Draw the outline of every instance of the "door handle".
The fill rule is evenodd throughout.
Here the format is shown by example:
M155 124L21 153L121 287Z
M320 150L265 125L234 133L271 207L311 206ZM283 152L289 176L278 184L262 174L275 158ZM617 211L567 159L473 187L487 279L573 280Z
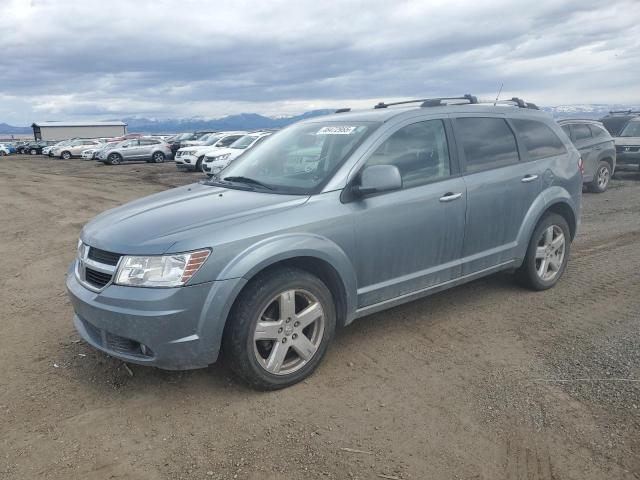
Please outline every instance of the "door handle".
M444 196L440 197L439 200L441 202L448 202L459 199L462 197L462 193L460 191L459 193L447 192Z
M521 182L526 183L531 182L537 179L538 177L538 175L532 174L526 174L521 180Z

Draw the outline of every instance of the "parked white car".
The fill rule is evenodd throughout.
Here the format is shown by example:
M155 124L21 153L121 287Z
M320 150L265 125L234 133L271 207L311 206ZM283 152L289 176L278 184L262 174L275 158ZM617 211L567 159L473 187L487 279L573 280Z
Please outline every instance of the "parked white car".
M63 146L71 144L74 141L78 139L74 138L72 139L64 140L52 145L43 148L42 150L42 154L44 155L53 156L51 152L52 152L53 149Z
M57 146L49 151L51 156L58 157L67 160L75 156L80 157L83 151L92 148L98 148L103 144L98 141L90 139L79 139L62 146Z
M211 135L205 144L197 146L182 147L176 152L175 159L176 167L180 170L190 170L201 171L205 155L215 151L229 146L239 139L247 134L247 132L241 131L233 131L231 132L222 132Z
M94 154L100 149L98 148L88 148L90 149L83 150L81 154L81 158L85 160L90 160L94 158Z
M205 155L202 165L202 171L210 177L216 175L248 149L253 148L273 133L271 132L255 132L242 137L232 144L227 148L218 149Z
M10 154L10 150L9 149L6 145L2 144L0 144L0 156L8 155Z

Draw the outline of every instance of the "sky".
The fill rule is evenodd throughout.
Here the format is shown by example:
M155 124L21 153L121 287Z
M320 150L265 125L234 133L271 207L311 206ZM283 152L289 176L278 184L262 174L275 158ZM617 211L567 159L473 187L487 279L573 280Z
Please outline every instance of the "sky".
M369 107L380 101L471 93L484 98L494 98L500 85L504 83L503 97L518 96L540 105L599 103L616 104L640 104L640 0L439 1L361 0L344 1L292 0L249 1L163 0L0 0L0 122L24 126L38 120L118 119L127 117L168 118L215 118L248 111L273 116L290 115L321 108Z

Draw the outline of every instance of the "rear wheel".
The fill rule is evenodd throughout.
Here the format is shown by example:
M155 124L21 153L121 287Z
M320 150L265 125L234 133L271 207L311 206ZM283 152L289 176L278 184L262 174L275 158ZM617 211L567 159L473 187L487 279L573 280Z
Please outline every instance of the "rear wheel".
M122 158L119 154L115 153L113 153L107 156L107 163L114 165L120 164L122 162Z
M152 159L154 163L163 163L165 160L165 156L163 152L154 152L152 156Z
M236 373L253 387L264 390L273 390L290 386L308 377L320 363L333 336L336 322L333 298L329 290L321 280L305 271L292 268L283 268L264 272L251 281L237 299L227 325L223 341L225 358Z
M37 153L38 152L34 149L31 149L30 152L31 155L36 155Z
M198 158L196 163L195 170L198 172L202 172L202 164L204 159L204 155L203 155Z
M516 277L519 283L534 290L543 290L553 287L561 277L566 267L570 251L570 231L566 220L560 215L553 213L547 213L539 222L535 229L531 238L523 264L516 272Z
M67 151L63 151L61 155L61 158L67 160L71 158L71 153Z
M599 163L594 179L589 186L590 190L595 193L600 193L605 192L607 188L611 177L611 168L608 162L603 161Z

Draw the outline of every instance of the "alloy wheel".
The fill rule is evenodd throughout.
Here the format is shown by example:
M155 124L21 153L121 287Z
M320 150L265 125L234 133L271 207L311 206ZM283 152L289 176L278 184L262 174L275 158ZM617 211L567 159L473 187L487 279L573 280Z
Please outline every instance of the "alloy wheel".
M608 168L602 165L598 171L597 178L597 183L598 187L602 190L606 189L610 179L610 173Z
M325 316L321 304L316 297L306 290L287 290L274 297L260 315L257 322L253 336L254 351L255 357L261 367L271 374L278 375L285 375L290 374L304 367L312 358L319 348L323 337L325 325Z
M565 254L565 236L562 229L556 225L552 225L545 229L537 244L535 259L535 265L537 274L539 278L546 282L551 281L557 276L562 267Z

